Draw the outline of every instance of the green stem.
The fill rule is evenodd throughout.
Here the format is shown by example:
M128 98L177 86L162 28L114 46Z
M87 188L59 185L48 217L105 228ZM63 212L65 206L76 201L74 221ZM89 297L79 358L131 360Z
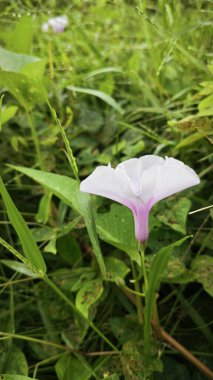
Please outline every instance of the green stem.
M141 296L137 293L140 293L140 286L138 278L138 276L135 264L132 260L132 271L134 280L134 284L136 295L136 301L138 320L140 324L144 324L143 311L142 301Z
M43 87L41 85L41 88L43 92L46 99L47 104L50 110L52 117L54 120L59 129L63 139L66 150L65 152L71 167L73 171L73 173L79 184L80 182L80 180L78 174L78 168L75 157L74 158L73 152L68 139L65 131L57 115L55 110L51 105L48 98L46 93Z
M11 333L0 332L0 341L4 340L13 339L18 339L33 342L38 343L49 346L67 351L67 347L63 346L53 342L48 341L41 339L43 340L36 338L27 336L19 334L15 334ZM70 349L69 351L71 351ZM72 351L74 351L73 349Z
M61 298L68 304L73 311L77 314L87 323L88 323L91 328L108 344L111 348L117 352L118 352L118 350L100 330L89 320L85 317L83 313L79 310L78 309L68 297L55 285L53 281L51 281L46 275L43 279L50 288Z
M144 279L145 287L145 294L148 288L148 281L146 272L145 263L145 248L139 241L138 247L141 258L141 265Z
M34 144L36 152L37 158L40 168L40 169L44 170L44 165L41 151L39 141L36 130L35 125L33 121L33 120L32 116L31 111L27 110L26 111L28 118L29 124L31 131L32 137Z
M144 296L145 298L145 294L140 292L136 292L138 291L132 289L125 285L124 287L122 284L122 288L125 289L130 293L131 293L135 295L137 295L143 298Z

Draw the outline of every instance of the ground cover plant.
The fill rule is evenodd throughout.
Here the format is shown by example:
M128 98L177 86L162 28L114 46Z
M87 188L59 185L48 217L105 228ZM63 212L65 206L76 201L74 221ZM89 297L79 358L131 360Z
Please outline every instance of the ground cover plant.
M67 380L139 380L143 379L164 380L192 380L213 379L213 367L212 298L213 294L212 219L212 118L213 112L212 1L151 1L129 0L15 1L3 0L0 5L0 86L1 179L0 184L1 223L0 228L0 291L1 295L0 330L0 380L50 379ZM116 199L109 191L118 191L114 168L124 161L135 163L127 173L132 179L118 190L126 191L130 182L134 198L142 191L144 204L150 200L150 194L158 194L153 206L138 214L123 198ZM147 156L161 167L160 180L155 170L149 177L143 169L136 181L134 176L139 161L131 159L141 157L145 161ZM85 187L101 165L104 175L94 182L97 189ZM164 174L171 162L173 167L165 181ZM194 173L184 166L181 162L194 169Z

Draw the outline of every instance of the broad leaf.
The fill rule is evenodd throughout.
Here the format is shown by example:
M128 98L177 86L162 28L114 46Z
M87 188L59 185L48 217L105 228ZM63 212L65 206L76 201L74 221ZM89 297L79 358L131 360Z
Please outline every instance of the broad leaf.
M135 261L140 265L141 260L138 251L137 243L135 238L134 227L134 222L131 210L125 207L115 204L111 204L110 211L102 214L97 212L96 217L96 222L97 230L101 239L124 251L129 255L131 259Z
M192 272L194 273L196 280L202 284L205 290L209 295L213 297L213 257L211 256L205 255L201 255L196 257L193 261L191 265Z
M1 47L0 48L0 66L2 70L10 72L19 73L25 74L30 77L35 77L39 78L42 77L44 72L46 61L37 57L32 56L24 54L20 54L12 52Z
M55 368L58 380L70 380L71 378L74 380L89 380L93 373L92 369L83 357L79 355L76 357L72 355L68 354L65 354L58 360L55 366Z
M20 103L23 107L27 109L31 109L35 104L39 104L44 101L44 97L42 92L38 85L37 79L32 78L25 74L1 70L0 73L0 86L6 88Z
M101 280L99 279L95 279L93 280L85 283L78 292L76 298L76 306L86 318L92 319L94 315L94 308L97 303L100 299L103 292L103 285Z
M11 374L15 374L24 375L23 377L27 376L28 374L28 364L26 358L24 354L20 348L14 345L10 348L10 349L6 362L4 366L4 372Z
M105 260L106 271L107 275L107 280L109 281L116 282L120 280L118 279L124 279L126 276L130 271L130 270L124 262L119 259L112 257L107 257Z
M10 165L13 168L25 174L45 187L62 200L81 214L84 218L87 229L94 251L96 257L100 267L103 276L105 279L106 275L104 262L97 235L96 230L95 222L93 212L93 208L91 202L91 198L88 194L80 192L79 187L77 180L65 176L52 173Z
M7 48L17 53L27 54L30 53L32 45L33 35L33 24L34 20L33 16L27 15L29 14L23 14L18 20L18 22L16 22L15 26L12 30L6 31L6 37L5 39L7 44Z
M186 221L189 210L191 206L191 204L190 200L185 197L183 197L179 199L175 203L174 200L167 200L167 202L163 203L162 207L160 203L157 210L157 217L160 221L161 222L169 226L176 231L181 232L179 233L185 234L186 232Z

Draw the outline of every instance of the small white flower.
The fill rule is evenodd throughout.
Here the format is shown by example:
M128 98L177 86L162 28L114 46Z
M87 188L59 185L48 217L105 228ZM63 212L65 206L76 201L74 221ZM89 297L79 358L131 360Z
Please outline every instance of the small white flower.
M66 27L67 27L69 22L68 23L68 18L66 15L62 15L54 18L50 18L47 22L42 25L42 31L44 32L48 32L51 30L55 33L59 33L63 32Z
M147 155L140 158L135 158L127 160L121 163L114 169L110 165L97 167L90 176L81 182L80 189L81 191L106 197L122 204L126 206L132 210L135 224L135 233L136 239L142 242L147 241L149 232L148 225L149 212L154 204L163 199L187 188L200 184L200 180L194 170L180 161L173 158L166 157L165 159L155 155Z

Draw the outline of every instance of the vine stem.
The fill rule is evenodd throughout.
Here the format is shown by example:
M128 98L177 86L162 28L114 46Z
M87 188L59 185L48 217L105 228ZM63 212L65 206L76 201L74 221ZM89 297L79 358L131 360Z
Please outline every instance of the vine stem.
M131 262L132 266L132 272L134 280L134 284L136 295L136 304L137 310L138 320L140 324L144 324L143 310L142 299L140 295L140 286L137 272L136 267L134 262L133 261Z
M43 280L44 280L49 287L61 298L67 303L73 311L77 314L99 335L114 351L119 352L119 351L109 339L94 325L94 323L87 319L84 315L73 303L57 286L48 276L44 276Z

